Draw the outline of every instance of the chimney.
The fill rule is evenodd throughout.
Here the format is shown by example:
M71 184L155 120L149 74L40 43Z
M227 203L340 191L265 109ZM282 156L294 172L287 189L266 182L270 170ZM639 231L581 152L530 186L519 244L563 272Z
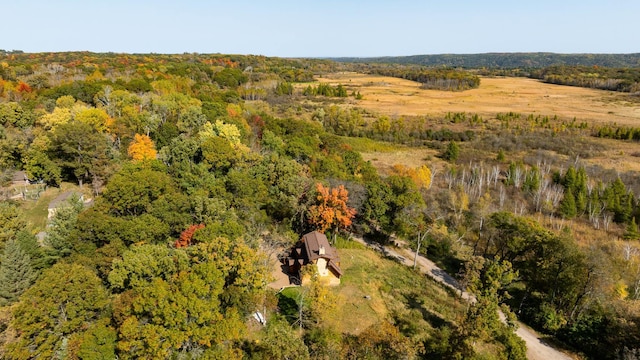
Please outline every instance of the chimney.
M318 254L321 255L325 255L325 250L324 246L320 246L319 249Z

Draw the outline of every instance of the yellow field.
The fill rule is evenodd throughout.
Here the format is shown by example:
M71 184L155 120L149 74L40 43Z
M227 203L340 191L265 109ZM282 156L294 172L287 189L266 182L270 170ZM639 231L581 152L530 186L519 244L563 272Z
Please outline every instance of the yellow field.
M630 101L629 95L608 91L547 84L534 79L522 78L481 78L480 88L459 92L420 89L418 83L407 80L389 77L351 73L336 73L318 79L318 81L344 85L363 94L363 100L357 101L357 106L371 110L377 113L391 115L416 115L443 114L449 112L460 112L475 113L487 117L511 111L527 115L532 113L552 116L557 115L561 118L576 118L578 122L586 121L590 123L615 123L640 127L640 104Z

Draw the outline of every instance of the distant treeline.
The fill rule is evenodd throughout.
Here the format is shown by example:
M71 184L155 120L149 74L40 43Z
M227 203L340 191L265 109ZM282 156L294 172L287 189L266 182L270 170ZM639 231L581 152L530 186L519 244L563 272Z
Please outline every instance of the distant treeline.
M558 65L548 67L540 70L532 71L529 77L540 79L546 82L556 84L576 86L624 92L636 92L640 91L640 68L606 68L595 66L564 66Z
M368 71L369 73L406 79L418 82L422 84L421 88L430 89L457 91L466 90L479 87L480 79L478 76L465 71L450 68L428 69L419 69L408 67L385 67L379 66L377 67L371 67Z
M495 53L473 54L455 54L421 55L394 57L350 58L333 58L332 60L343 62L374 63L401 64L411 64L425 66L435 66L458 67L470 69L493 68L513 69L518 68L528 69L543 68L555 65L561 65L574 66L578 65L587 66L618 67L640 67L640 53L628 54L571 54L543 53Z

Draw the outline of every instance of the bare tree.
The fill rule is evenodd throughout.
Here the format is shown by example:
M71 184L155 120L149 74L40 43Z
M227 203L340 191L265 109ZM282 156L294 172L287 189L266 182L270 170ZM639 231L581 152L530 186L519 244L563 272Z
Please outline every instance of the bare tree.
M501 185L499 189L499 206L501 210L504 206L504 205L506 198L506 190L504 185Z
M606 212L604 213L603 214L603 223L605 230L605 231L609 231L609 228L612 220L612 216L610 213Z

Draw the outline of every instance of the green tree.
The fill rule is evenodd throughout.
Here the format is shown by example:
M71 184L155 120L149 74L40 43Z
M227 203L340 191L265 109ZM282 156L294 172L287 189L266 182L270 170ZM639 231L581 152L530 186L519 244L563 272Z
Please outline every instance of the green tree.
M37 277L37 272L33 267L29 256L21 247L17 240L12 239L6 243L3 254L0 258L0 306L8 305L17 301L20 295L34 283Z
M118 321L118 348L121 358L164 358L184 353L193 355L198 354L228 358L238 358L238 352L233 345L244 333L244 323L235 307L225 306L224 295L237 281L241 281L240 273L230 284L223 270L234 271L220 263L209 245L201 244L185 249L171 249L161 246L143 245L124 253L122 261L114 261L113 270L109 275L109 282L115 290L124 291L119 297L115 310ZM234 261L239 262L250 260L237 252Z
M476 302L469 307L462 321L456 328L459 353L469 356L473 351L473 345L476 341L487 342L501 342L505 347L509 359L526 359L526 347L523 341L517 338L512 330L501 323L498 312L501 310L500 303L509 296L505 289L517 279L518 273L512 269L511 262L490 260L484 262L482 269L478 271L477 262L472 262L471 271L467 271L469 290L476 295ZM507 319L516 317L508 312L508 307L502 307L502 311L506 313Z
M71 236L72 231L74 230L77 222L78 214L83 210L83 204L76 195L71 197L67 203L58 208L48 225L48 230L45 239L46 251L49 256L49 262L54 262L61 258L71 254L73 247L73 242Z
M17 233L15 238L18 243L20 247L30 258L32 267L38 271L44 269L47 265L46 258L43 247L39 242L35 235L32 234L26 230L23 230Z
M387 321L383 320L366 328L359 335L347 337L345 343L344 358L353 359L409 359L415 357L416 349L410 339L401 334L397 327Z
M302 211L300 200L311 185L311 180L309 176L307 168L292 160L287 159L276 154L265 155L258 165L252 168L252 175L261 180L266 187L267 191L264 207L268 215L279 221L286 219L293 219L294 216Z
M391 192L389 215L391 220L390 226L388 233L395 232L409 236L417 231L416 225L423 221L422 216L425 205L424 200L418 188L411 178L406 176L394 176L387 177L387 182L390 186Z
M74 336L80 336L88 328L106 314L109 305L108 294L101 281L92 271L80 265L74 264L58 264L46 270L34 285L24 293L13 312L14 318L13 326L20 336L7 345L7 351L5 355L7 359L57 358L61 359L70 358L72 350L69 345Z
M560 204L558 210L560 214L564 217L569 219L574 218L577 214L577 210L576 201L574 196L572 192L566 189L563 199Z
M309 359L309 351L298 332L294 331L290 325L285 321L276 316L270 318L266 328L261 332L261 336L257 345L251 352L252 358L259 359L301 359L299 360Z
M110 318L105 318L95 322L84 332L76 334L74 341L79 345L74 344L78 347L77 354L77 358L84 360L97 360L116 359L116 346L117 334L115 330L110 324Z
M5 243L16 236L19 231L23 230L26 226L26 221L21 209L13 202L2 201L4 202L0 202L0 250L3 248Z
M640 239L640 232L638 231L638 227L634 216L632 219L630 223L629 223L623 236L623 238L629 240L633 240Z
M530 170L526 172L524 180L522 187L523 190L532 193L538 190L540 186L541 178L539 170L537 166L533 166Z
M54 186L58 186L61 181L61 168L44 152L39 151L35 149L30 149L23 160L24 162L25 169L30 179L35 179L44 181L47 185Z
M364 221L365 231L371 233L389 230L393 214L391 214L391 204L393 196L391 187L384 182L379 180L366 183L367 197L363 205L363 209L359 216Z
M294 89L293 85L291 83L287 82L279 82L274 90L276 95L293 95Z
M136 216L153 211L153 204L166 197L171 197L179 195L172 178L162 170L162 166L155 164L149 166L139 163L137 164L128 164L122 168L119 172L113 175L105 189L98 205L100 209L117 216Z
M563 178L562 179L562 184L567 191L573 192L576 186L576 180L577 174L575 168L572 166L570 166L565 173Z
M450 141L447 146L445 150L442 152L440 156L445 160L451 162L455 162L458 158L460 150L459 145L454 141Z
M100 175L109 162L107 157L109 148L106 136L100 133L89 124L77 121L72 121L60 125L50 134L51 142L49 149L49 157L60 167L62 174L65 178L77 180L81 186L84 182L90 181L92 177Z

